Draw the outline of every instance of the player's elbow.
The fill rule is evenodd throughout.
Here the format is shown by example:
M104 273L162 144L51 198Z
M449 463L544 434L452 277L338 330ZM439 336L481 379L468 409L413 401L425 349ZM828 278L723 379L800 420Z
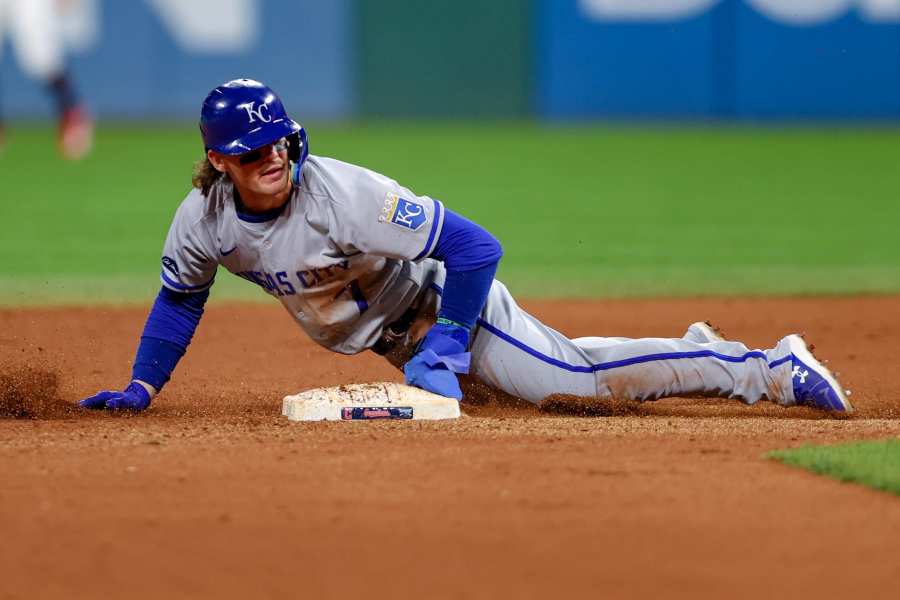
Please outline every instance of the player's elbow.
M478 226L470 239L463 252L467 257L464 264L465 269L483 268L488 266L497 264L503 255L503 249L501 244L498 239L485 229ZM461 261L454 260L452 262L456 263Z
M503 248L498 239L491 234L486 232L486 237L484 243L485 247L484 251L486 260L493 262L499 262L504 253Z

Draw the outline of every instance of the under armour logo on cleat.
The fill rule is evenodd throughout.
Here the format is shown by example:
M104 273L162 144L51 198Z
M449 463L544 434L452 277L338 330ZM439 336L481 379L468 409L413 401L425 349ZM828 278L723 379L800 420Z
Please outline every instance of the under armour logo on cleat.
M808 376L809 372L808 370L801 370L800 366L793 366L792 377L797 377L799 376L801 384L805 382L806 377Z

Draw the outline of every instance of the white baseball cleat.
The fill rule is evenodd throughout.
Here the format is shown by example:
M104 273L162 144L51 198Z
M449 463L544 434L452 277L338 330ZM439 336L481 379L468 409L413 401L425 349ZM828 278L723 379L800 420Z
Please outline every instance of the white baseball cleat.
M727 341L719 328L716 327L708 321L701 321L691 324L683 338L698 343L709 343Z
M785 337L779 343L779 348L785 347L790 352L792 389L795 401L799 405L809 406L823 410L849 413L854 411L846 393L832 372L827 368L812 354L811 349L801 336L794 334Z

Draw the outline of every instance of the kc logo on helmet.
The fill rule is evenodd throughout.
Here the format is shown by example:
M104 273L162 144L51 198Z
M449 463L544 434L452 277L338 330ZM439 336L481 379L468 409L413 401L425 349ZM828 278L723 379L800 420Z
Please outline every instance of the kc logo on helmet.
M257 119L265 123L268 123L272 121L272 117L269 111L269 106L263 102L257 109L254 109L255 102L249 102L238 106L246 110L250 123L255 123Z

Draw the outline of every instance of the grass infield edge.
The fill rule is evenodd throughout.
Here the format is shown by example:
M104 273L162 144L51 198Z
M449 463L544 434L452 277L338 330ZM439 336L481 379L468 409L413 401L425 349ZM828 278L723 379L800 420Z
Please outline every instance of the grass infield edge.
M797 448L773 450L764 454L764 458L782 463L788 466L802 468L817 474L841 481L859 484L900 497L900 438L890 438L882 440L869 440L822 446L805 444Z

